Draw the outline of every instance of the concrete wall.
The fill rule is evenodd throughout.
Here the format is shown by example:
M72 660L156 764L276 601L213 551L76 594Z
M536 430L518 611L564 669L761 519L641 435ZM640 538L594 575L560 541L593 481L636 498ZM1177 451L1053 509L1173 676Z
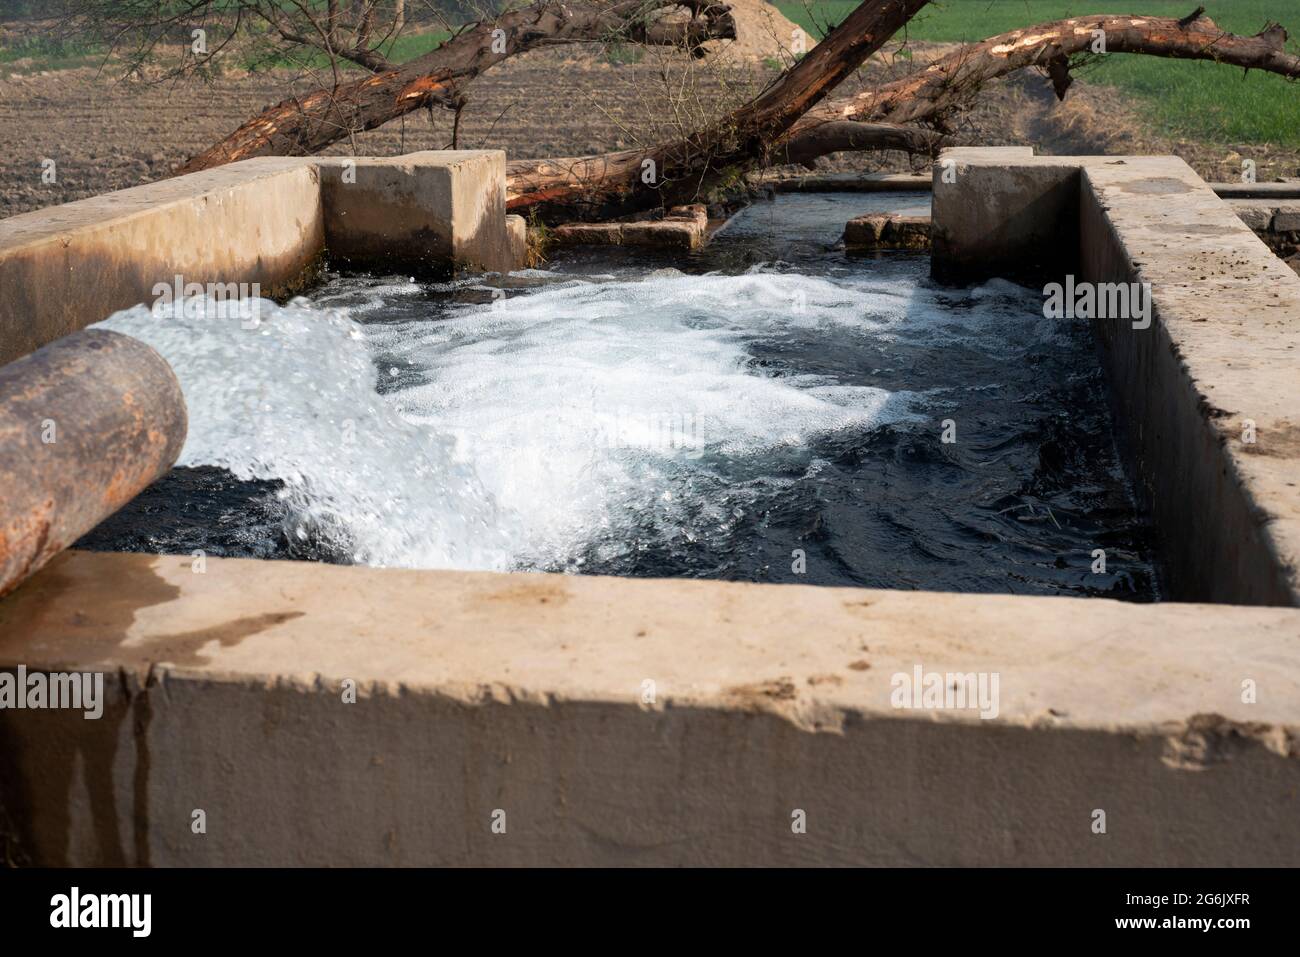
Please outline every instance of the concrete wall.
M86 721L80 711L0 709L0 854L20 864L781 864L1300 865L1300 608L1192 604L1132 605L1103 600L919 593L702 582L386 570L293 563L67 552L0 601L0 672L89 670L105 675L104 716ZM1214 600L1295 605L1296 433L1291 425L1300 289L1174 160L1036 160L1019 153L999 181L996 155L960 155L971 198L936 181L935 224L949 220L939 259L968 274L979 262L965 244L989 240L997 271L1028 261L1030 272L1065 265L1086 277L1139 276L1154 281L1157 321L1147 333L1100 329L1145 488L1171 546L1174 589ZM897 701L898 679L916 672L997 677L996 715ZM425 188L398 160L365 175L365 191ZM58 304L36 304L35 316L0 313L5 343L23 321L48 336ZM1233 444L1245 416L1258 424L1258 449ZM57 209L34 231L33 243L59 235ZM357 230L363 249L388 222L377 215ZM342 213L331 227L327 200L318 227L346 231ZM318 166L289 167L265 176L297 176Z
M995 276L1032 281L1065 273L1078 259L1078 168L1074 164L1036 160L1029 148L970 148L945 150L934 167L931 240L933 275L942 282L962 282Z
M1149 329L1135 329L1127 321L1093 321L1110 375L1119 425L1127 437L1134 479L1157 523L1170 599L1245 604L1300 604L1300 386L1294 367L1300 352L1300 281L1184 162L1172 157L1026 157L1012 150L950 150L936 167L934 218L934 272L941 277L969 280L1002 273L979 258L985 248L996 267L1018 260L1029 265L1020 275L1040 282L1068 271L1084 282L1151 282L1154 319ZM944 158L955 160L956 183L939 182ZM1057 250L1073 250L1074 258L1053 259ZM1075 208L1072 217L1060 213L1062 203Z
M138 303L155 301L154 284L172 284L178 273L187 282L258 282L266 294L292 283L321 252L324 242L324 224L316 166L300 160L265 157L0 220L0 365L28 353L53 340Z
M318 159L260 158L0 220L0 365L131 305L155 301L154 284L172 285L179 274L185 283L259 283L263 296L280 297L310 279L310 268L327 250L345 265L398 269L515 269L524 262L520 241L508 227L504 203L504 154L499 151L428 151L395 158ZM344 163L352 164L349 185L342 181Z
M521 265L505 227L505 156L501 150L431 151L390 158L322 158L316 162L321 172L327 246L332 260L347 268L436 273L450 272L454 267L506 272Z
M1137 606L1096 599L1026 598L698 582L401 571L211 558L200 575L185 558L67 552L0 605L0 666L108 670L109 707L98 722L74 712L0 711L1 786L11 855L38 863L192 865L231 864L499 864L1300 865L1296 796L1300 791L1300 610L1183 605ZM999 674L999 713L894 707L895 675L924 671ZM206 834L192 833L195 809L206 812ZM344 703L345 678L359 686L356 703ZM1245 681L1258 688L1257 703L1243 702ZM505 834L492 832L495 812L504 812ZM807 833L791 828L802 810Z

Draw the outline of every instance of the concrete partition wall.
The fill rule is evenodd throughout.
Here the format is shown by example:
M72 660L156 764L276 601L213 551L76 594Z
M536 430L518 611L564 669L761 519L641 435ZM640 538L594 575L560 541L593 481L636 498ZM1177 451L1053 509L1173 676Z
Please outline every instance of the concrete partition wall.
M1168 597L1175 600L1300 605L1300 301L1300 280L1183 161L1173 157L1027 157L1017 150L946 150L934 174L934 272L938 278L970 280L1008 273L1038 283L1071 275L1080 283L1149 283L1152 318L1148 327L1122 318L1091 321L1103 353L1135 483L1156 521ZM1042 248L1073 251L1074 259L1046 256ZM956 174L943 181L945 167Z
M1084 230L1080 274L1094 282L1150 283L1155 320L1147 330L1125 322L1099 322L1095 326L1117 394L1121 399L1139 476L1159 529L1170 543L1165 558L1175 599L1300 605L1300 280L1181 159L1167 157L1093 164L1082 169L1081 214Z
M250 295L254 283L263 297L281 298L313 279L312 267L327 253L345 266L442 272L473 270L509 271L524 263L523 241L518 227L506 217L504 155L501 151L426 151L393 158L259 158L0 220L0 365L124 308L158 299L157 284L234 285L232 298Z
M1070 164L1036 161L1029 147L1006 148L969 148L945 150L933 170L931 231L932 267L936 279L957 283L996 276L1030 281L1066 273L1079 259L1078 167Z
M463 268L505 272L519 267L524 257L518 241L506 227L505 153L493 150L429 151L390 158L322 158L318 160L325 208L326 241L331 259L343 267L440 274Z
M199 575L188 558L67 552L0 605L0 666L107 672L102 717L87 721L79 711L0 711L0 830L12 859L43 863L189 865L581 864L1174 865L1300 865L1300 610L921 593L731 583L364 569L297 563L210 559ZM918 672L954 684L969 675L995 694L951 708L922 699ZM1258 688L1257 700L1244 700L1243 681Z
M325 246L318 176L314 164L294 159L265 157L0 220L0 365L124 308L156 300L156 284L173 285L178 274L184 283L258 283L266 296L294 283Z

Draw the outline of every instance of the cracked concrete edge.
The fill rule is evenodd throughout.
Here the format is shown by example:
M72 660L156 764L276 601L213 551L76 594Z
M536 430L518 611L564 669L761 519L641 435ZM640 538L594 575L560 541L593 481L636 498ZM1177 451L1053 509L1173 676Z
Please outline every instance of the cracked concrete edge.
M1295 728L1300 721L1300 610L1180 604L1136 605L1108 600L880 591L809 586L383 569L208 558L202 575L191 572L191 558L70 551L0 604L0 665L59 670L124 670L144 681L215 681L325 692L351 678L362 694L397 696L432 692L463 703L593 701L643 707L643 681L654 681L656 708L711 707L772 712L806 730L831 730L848 714L1166 734L1198 715L1215 715L1234 726ZM894 675L912 675L919 664L925 673L998 673L1000 700L997 718L982 719L972 710L894 708ZM1258 691L1255 704L1242 701L1246 680Z
M1300 863L1296 804L1300 788L1300 609L1121 604L1110 600L938 594L712 582L375 569L211 558L197 575L189 557L67 552L0 604L0 668L103 669L109 676L102 720L66 711L0 711L0 838L15 857L31 863L192 865L575 864L1167 864ZM923 671L999 673L1000 715L892 707L893 674ZM791 839L791 809L808 813L808 834ZM508 810L510 839L490 832L491 815ZM192 809L204 809L209 829L201 838L190 832ZM1089 830L1098 809L1108 816L1110 837ZM356 682L356 703L343 700L344 679ZM1254 682L1255 704L1242 700L1245 679Z

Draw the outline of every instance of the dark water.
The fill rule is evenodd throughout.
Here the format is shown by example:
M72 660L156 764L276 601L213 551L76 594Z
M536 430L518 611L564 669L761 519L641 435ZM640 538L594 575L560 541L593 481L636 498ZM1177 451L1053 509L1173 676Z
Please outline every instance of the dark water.
M955 591L1101 595L1136 600L1156 599L1150 523L1136 508L1121 470L1101 372L1086 325L1045 321L1038 294L1003 283L957 291L930 284L927 258L904 253L854 259L835 247L846 219L865 211L899 206L900 196L787 195L738 215L702 253L687 258L594 248L561 253L542 273L507 278L500 321L490 311L504 296L485 282L397 287L393 278L334 277L309 298L364 324L382 395L410 418L460 435L488 489L525 518L506 567L654 577L672 576ZM284 482L272 475L242 482L225 469L191 462L177 469L82 541L82 547L346 561L360 548L343 515L327 535L281 502ZM588 422L566 396L589 386L592 408L671 410L692 440L687 450L573 439L568 430L538 439L539 423ZM377 563L438 565L400 552L378 553ZM573 378L574 389L551 388L552 373ZM720 352L717 364L701 363L693 350ZM1096 549L1105 551L1105 572L1094 572Z

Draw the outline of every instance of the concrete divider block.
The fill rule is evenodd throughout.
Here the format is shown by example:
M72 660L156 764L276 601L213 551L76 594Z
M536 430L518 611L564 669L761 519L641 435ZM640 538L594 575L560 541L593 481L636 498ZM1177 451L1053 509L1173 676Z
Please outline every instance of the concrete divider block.
M1248 199L1228 199L1227 204L1245 225L1257 233L1263 233L1271 230L1275 212L1274 204L1266 200Z
M934 167L931 242L933 275L941 281L958 283L994 275L1035 280L1062 274L1078 257L1078 162L1051 157L1033 157L1031 148L945 148Z
M391 157L318 158L325 209L325 238L331 260L351 268L443 274L468 270L509 271L521 265L506 223L504 152L497 150L467 150L459 151L426 151Z
M880 249L893 249L916 250L929 248L930 242L930 216L901 216L889 213L878 213L856 217L846 223L843 240L847 248L867 250Z
M1277 206L1271 225L1273 232L1280 233L1300 232L1300 202Z

